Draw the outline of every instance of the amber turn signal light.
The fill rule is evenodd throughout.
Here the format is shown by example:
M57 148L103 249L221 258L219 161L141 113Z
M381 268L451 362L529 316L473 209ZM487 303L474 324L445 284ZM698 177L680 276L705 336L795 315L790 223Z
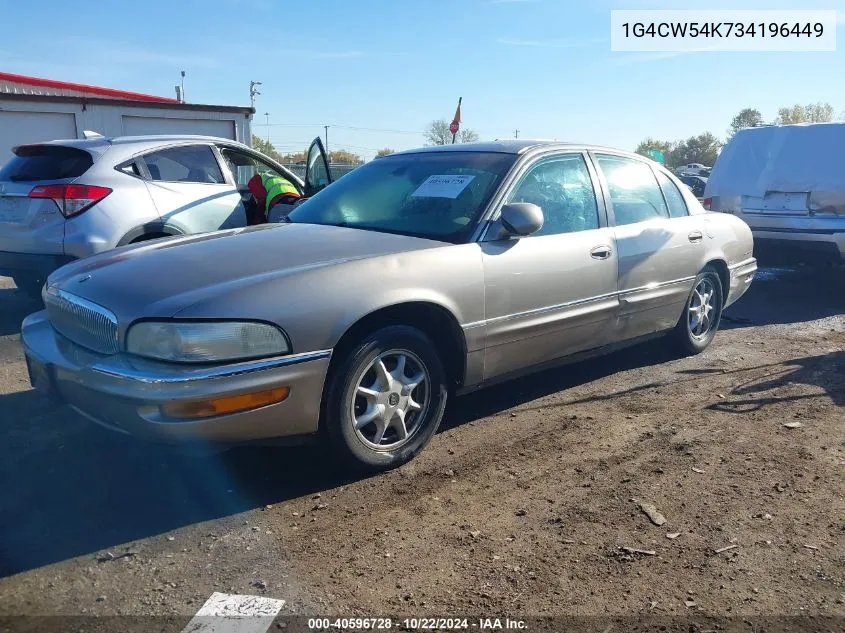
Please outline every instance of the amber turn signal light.
M241 412L280 402L286 399L290 392L289 387L279 387L269 390L214 399L185 402L168 403L161 406L162 412L169 417L173 418L192 419L203 418Z

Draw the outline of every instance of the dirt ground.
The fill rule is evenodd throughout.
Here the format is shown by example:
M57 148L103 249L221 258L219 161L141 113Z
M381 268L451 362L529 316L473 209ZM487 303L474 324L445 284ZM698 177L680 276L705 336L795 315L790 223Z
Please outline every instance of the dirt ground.
M0 484L0 615L68 614L192 615L213 591L254 594L286 599L285 612L321 615L493 616L833 616L830 631L845 624L845 271L765 268L746 298L730 309L713 346L701 356L680 359L660 340L453 400L440 432L417 460L393 473L350 480L314 448L239 449L214 458L191 459L160 452L97 428L65 409L52 409L29 389L18 339L19 320L33 308L8 282L0 290ZM658 527L639 506L650 503L666 520Z

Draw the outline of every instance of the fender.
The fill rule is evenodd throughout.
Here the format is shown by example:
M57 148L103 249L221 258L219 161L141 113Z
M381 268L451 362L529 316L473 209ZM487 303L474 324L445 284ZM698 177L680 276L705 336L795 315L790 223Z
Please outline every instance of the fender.
M116 247L124 246L130 243L134 240L146 234L157 233L173 236L182 235L187 235L184 231L175 227L167 225L161 221L152 221L136 227L127 232L117 243Z

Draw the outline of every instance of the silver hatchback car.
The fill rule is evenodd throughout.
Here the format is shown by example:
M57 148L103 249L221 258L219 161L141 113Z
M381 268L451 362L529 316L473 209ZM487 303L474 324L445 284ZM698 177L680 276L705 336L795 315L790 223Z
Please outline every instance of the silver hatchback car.
M14 157L0 169L0 275L12 277L19 288L37 297L49 273L66 263L123 245L166 236L183 235L247 226L246 207L252 198L246 183L257 173L273 172L289 180L305 198L320 189L329 179L327 168L310 172L322 174L320 183L306 183L278 163L242 144L221 138L194 136L145 136L56 141L14 148ZM308 156L321 157L318 140L312 147Z

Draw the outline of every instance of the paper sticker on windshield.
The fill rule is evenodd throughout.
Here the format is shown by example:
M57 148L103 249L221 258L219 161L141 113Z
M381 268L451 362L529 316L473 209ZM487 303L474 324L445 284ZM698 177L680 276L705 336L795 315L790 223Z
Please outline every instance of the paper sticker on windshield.
M471 175L432 175L425 180L411 195L413 197L423 197L456 198L469 184L473 180L475 176Z

